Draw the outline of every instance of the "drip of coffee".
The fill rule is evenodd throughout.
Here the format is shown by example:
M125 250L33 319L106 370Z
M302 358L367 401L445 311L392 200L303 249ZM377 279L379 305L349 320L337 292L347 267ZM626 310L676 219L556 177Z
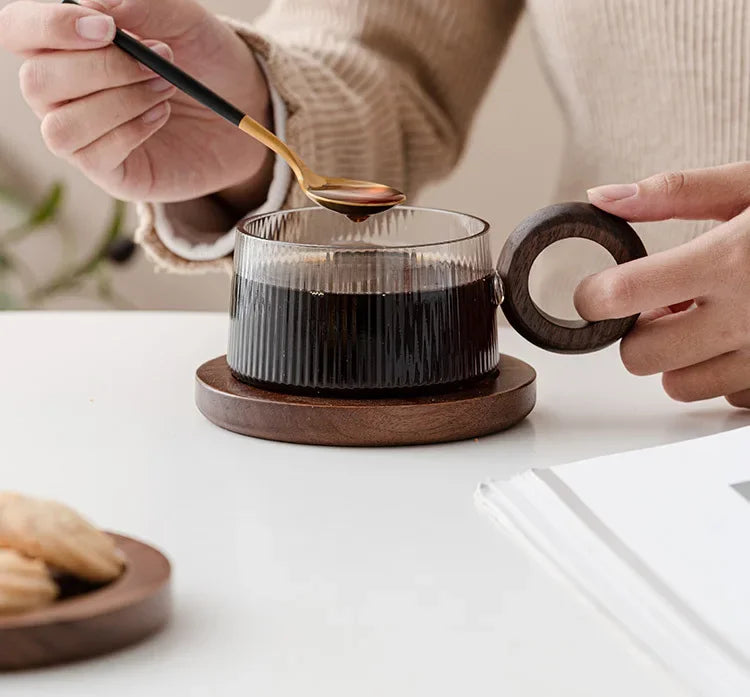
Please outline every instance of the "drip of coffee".
M493 275L445 288L379 293L331 293L290 288L235 276L231 317L232 327L228 361L235 377L251 384L270 389L320 394L345 392L349 395L385 395L448 388L495 371L499 357L496 333L496 306L493 299ZM436 278L451 278L446 269L437 267L433 270ZM394 269L404 270L404 261L394 260Z

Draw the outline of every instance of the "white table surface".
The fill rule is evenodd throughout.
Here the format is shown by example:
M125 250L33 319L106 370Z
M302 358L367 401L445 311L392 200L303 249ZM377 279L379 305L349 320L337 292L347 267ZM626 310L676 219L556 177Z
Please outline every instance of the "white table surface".
M0 694L12 696L238 695L347 697L493 695L508 697L686 696L687 692L634 648L622 634L519 551L474 508L472 496L478 481L520 470L709 434L750 423L750 413L732 410L721 400L694 406L671 403L661 392L658 379L633 378L619 366L616 348L588 356L557 356L535 349L507 330L502 330L502 349L532 362L539 374L537 407L525 423L503 434L456 444L395 449L335 449L264 442L226 432L205 421L193 404L193 375L197 364L226 351L227 318L222 314L174 313L0 313L0 486L66 500L103 526L151 541L166 552L174 564L175 615L167 631L144 644L105 658L57 668L0 676Z

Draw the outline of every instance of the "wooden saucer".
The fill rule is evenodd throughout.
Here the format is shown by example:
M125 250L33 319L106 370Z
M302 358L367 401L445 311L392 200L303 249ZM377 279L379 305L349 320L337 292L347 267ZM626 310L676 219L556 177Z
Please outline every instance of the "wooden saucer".
M16 615L0 616L0 670L7 671L43 666L87 658L111 652L137 642L160 630L168 619L170 612L170 565L167 559L156 549L136 540L118 535L112 535L126 558L126 568L122 576L102 588L61 600L39 610Z
M206 362L196 371L196 404L203 415L216 425L234 432L270 440L319 445L354 446L385 446L432 443L460 440L486 435L508 428L522 420L534 408L536 393L534 368L518 359L502 354L497 376L443 394L397 399L357 399L304 396L263 390L238 381L232 376L224 355Z

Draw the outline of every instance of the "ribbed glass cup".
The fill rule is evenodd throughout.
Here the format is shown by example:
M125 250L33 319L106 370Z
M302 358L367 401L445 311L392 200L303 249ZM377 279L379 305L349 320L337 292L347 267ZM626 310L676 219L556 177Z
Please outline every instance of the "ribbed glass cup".
M496 326L496 274L491 260L487 222L460 213L403 206L372 217L360 224L318 207L277 212L248 218L237 225L228 363L236 379L270 389L316 394L337 393L386 395L444 389L493 373L499 361Z

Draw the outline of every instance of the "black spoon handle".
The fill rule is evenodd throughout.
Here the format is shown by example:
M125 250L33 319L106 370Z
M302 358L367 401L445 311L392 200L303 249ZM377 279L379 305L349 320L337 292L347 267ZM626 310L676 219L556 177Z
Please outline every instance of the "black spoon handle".
M237 127L245 114L197 80L166 59L162 57L134 38L117 28L113 43L141 63L190 96ZM61 0L66 4L80 4L73 0Z

